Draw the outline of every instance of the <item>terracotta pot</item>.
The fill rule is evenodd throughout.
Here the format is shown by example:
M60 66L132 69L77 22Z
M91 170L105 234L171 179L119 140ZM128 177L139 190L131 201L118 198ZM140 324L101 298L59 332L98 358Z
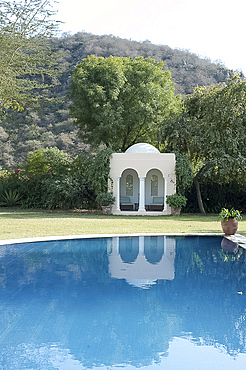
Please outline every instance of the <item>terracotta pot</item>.
M181 211L181 208L175 208L171 207L171 215L177 216L180 215Z
M227 235L234 235L236 232L238 228L238 221L234 218L229 218L228 221L222 221L221 224L223 232Z
M228 252L235 253L237 252L239 247L238 246L238 245L230 240L229 240L225 237L224 237L221 243L221 246L223 250Z

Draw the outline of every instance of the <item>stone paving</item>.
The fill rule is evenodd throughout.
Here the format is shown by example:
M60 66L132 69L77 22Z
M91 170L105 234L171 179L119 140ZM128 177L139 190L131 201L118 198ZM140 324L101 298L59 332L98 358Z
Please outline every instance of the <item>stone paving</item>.
M226 238L231 241L237 244L243 248L246 249L246 237L241 235L242 234L237 234L233 235L225 235Z

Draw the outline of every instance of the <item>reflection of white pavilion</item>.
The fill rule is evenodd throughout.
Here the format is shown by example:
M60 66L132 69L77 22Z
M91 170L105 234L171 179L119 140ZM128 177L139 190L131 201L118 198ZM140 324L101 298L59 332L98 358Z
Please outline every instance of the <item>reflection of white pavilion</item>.
M158 149L151 145L146 143L138 143L127 149L125 153L113 153L110 162L110 177L113 181L112 190L116 199L115 203L112 210L112 214L143 214L162 215L171 213L171 209L166 203L166 196L175 193L175 153L160 153Z
M155 283L157 279L168 280L173 280L175 273L174 263L175 257L175 239L162 236L142 236L138 237L116 237L109 241L108 247L109 265L109 272L112 277L119 279L125 279L130 285L145 288Z

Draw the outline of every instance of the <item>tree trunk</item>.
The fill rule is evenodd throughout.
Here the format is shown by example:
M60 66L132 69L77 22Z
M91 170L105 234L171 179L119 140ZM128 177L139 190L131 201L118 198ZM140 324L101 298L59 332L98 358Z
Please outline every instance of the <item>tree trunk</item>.
M200 185L198 181L197 177L194 178L194 183L196 190L197 195L197 199L200 211L202 214L206 214L203 204L202 198L201 196Z

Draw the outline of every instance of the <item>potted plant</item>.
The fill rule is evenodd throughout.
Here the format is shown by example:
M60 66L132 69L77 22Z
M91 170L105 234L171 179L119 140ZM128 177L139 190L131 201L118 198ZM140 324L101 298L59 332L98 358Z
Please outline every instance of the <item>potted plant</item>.
M166 196L166 199L167 205L168 203L171 208L171 214L174 215L180 215L181 209L183 207L186 205L187 199L185 196L175 193L175 194Z
M97 202L102 209L102 212L105 214L110 214L112 210L112 206L115 202L115 198L112 192L104 192L106 193L102 193L98 194L97 198L96 199Z
M238 228L238 221L242 220L241 211L236 210L233 208L230 209L222 208L221 212L219 213L219 217L221 221L221 224L223 232L227 235L234 235L236 232Z

